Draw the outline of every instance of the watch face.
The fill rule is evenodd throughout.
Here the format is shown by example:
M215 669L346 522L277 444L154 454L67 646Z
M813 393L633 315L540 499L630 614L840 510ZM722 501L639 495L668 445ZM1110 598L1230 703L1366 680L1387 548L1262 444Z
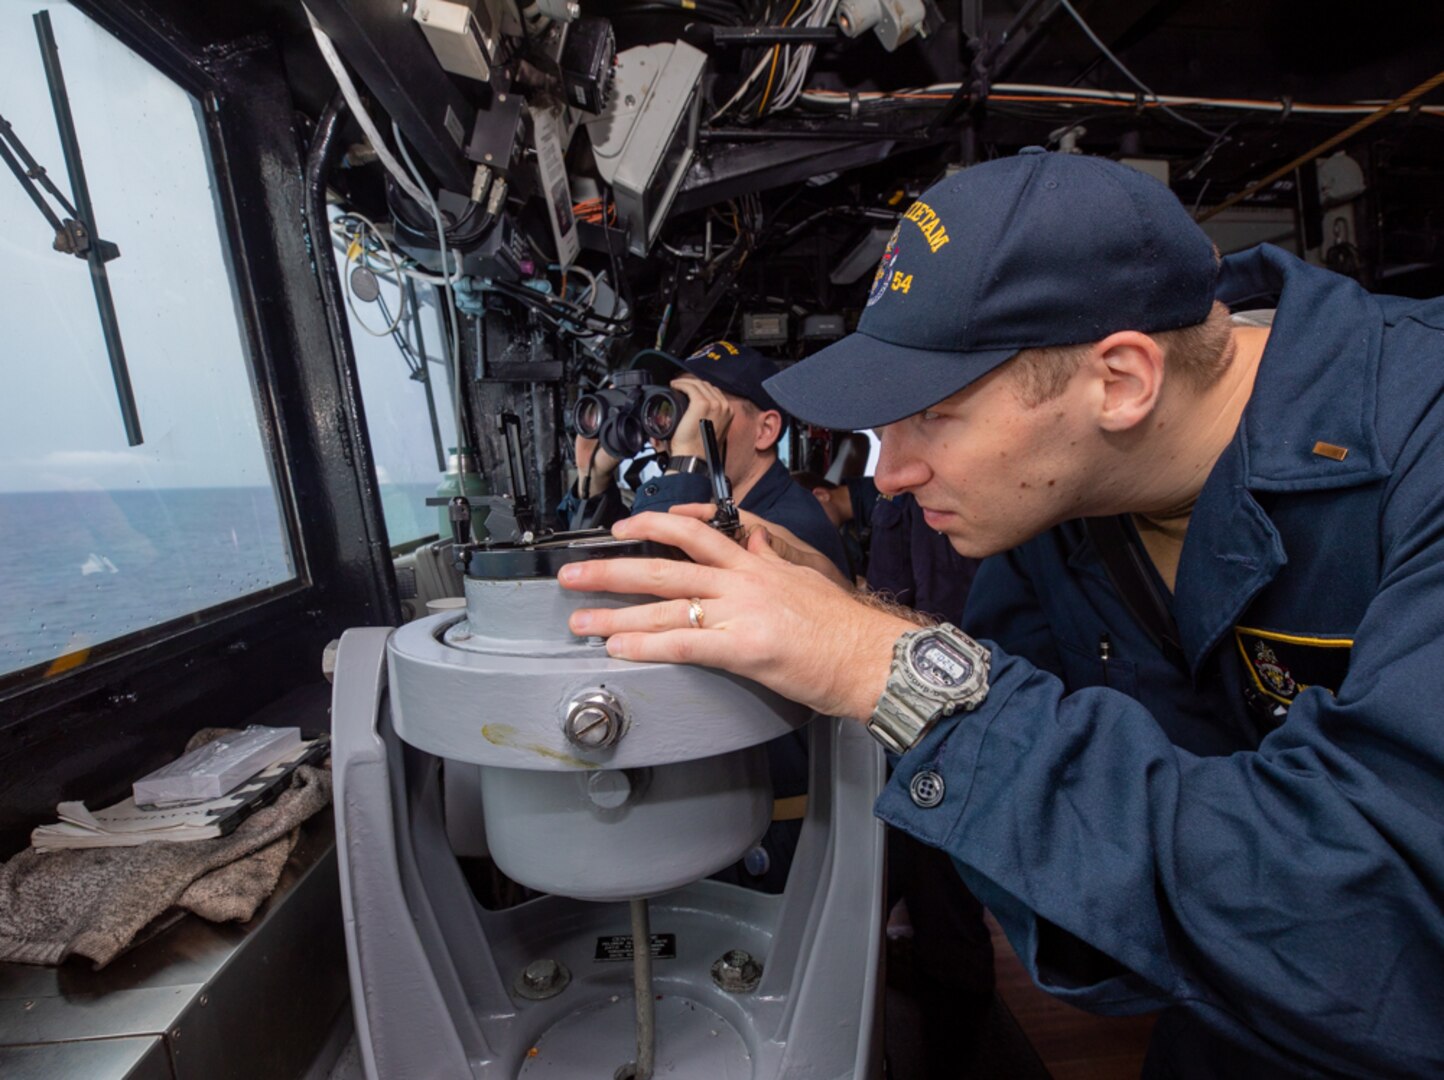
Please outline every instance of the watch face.
M953 690L961 688L974 672L973 661L946 640L935 636L926 636L919 639L914 645L911 659L913 668L927 682L943 690Z

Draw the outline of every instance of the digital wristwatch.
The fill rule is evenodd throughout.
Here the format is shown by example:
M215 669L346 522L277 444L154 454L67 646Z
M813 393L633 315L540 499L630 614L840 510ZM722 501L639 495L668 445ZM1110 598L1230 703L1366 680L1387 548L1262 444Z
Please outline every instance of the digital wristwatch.
M914 747L940 717L974 709L987 697L990 653L950 623L905 632L896 641L887 684L865 727L888 750L901 754Z

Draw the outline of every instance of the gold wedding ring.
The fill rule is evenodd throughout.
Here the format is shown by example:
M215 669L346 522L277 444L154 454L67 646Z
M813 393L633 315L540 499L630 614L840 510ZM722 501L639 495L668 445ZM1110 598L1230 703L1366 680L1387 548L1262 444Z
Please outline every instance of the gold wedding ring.
M702 628L704 623L704 611L701 602L699 598L690 598L688 606L688 622L692 628Z

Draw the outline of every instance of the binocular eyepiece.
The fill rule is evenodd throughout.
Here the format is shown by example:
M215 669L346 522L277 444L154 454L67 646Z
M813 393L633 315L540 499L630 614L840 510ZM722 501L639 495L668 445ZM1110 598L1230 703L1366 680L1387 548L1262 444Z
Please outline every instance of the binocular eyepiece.
M571 428L581 437L597 439L608 453L620 460L640 453L649 439L671 439L688 406L687 394L666 386L647 384L645 372L622 372L615 376L610 387L579 395L570 413Z

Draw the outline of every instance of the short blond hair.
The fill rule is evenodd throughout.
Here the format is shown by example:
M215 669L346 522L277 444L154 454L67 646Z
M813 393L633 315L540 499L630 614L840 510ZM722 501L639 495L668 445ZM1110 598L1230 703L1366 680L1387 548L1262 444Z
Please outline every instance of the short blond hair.
M1166 366L1181 372L1198 390L1210 386L1222 375L1229 362L1232 325L1229 310L1216 300L1204 321L1189 327L1149 334L1163 349ZM1023 350L1007 362L1019 397L1030 408L1060 396L1094 343Z

